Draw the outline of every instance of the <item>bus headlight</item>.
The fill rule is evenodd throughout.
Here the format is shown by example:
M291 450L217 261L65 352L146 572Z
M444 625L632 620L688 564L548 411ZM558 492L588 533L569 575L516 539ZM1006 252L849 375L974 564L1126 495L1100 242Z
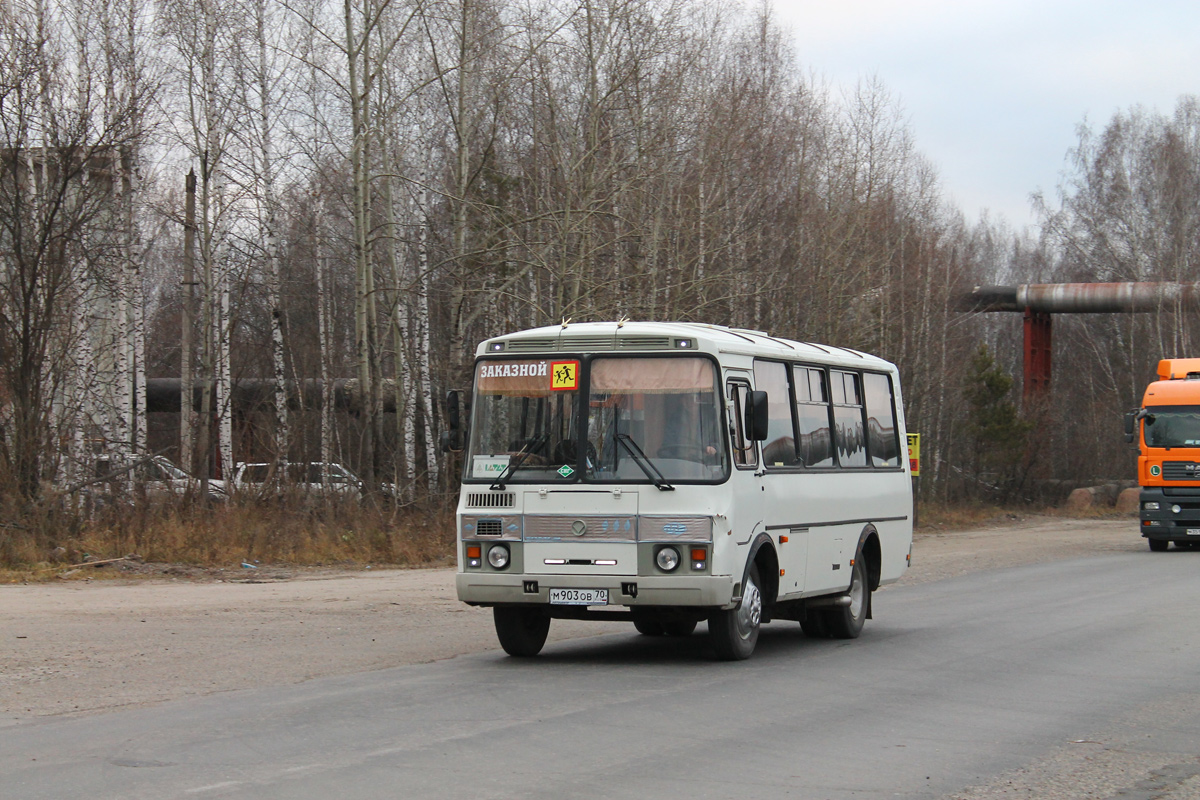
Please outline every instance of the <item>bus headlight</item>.
M1159 510L1160 506L1158 502L1154 501L1150 501L1143 504L1144 510L1151 510L1155 511Z
M509 564L510 558L510 554L507 546L502 544L497 544L489 548L487 556L489 564L496 569L503 569Z
M655 557L656 564L663 572L672 572L677 568L680 562L680 556L678 551L673 547L668 546L658 550Z

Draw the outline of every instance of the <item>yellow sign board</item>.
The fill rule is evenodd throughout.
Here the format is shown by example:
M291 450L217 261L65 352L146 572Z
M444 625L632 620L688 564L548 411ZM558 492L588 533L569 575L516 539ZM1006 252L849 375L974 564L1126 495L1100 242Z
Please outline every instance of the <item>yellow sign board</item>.
M579 361L566 361L564 362L553 362L550 367L551 375L551 390L557 391L564 390L574 390L578 388L578 379Z
M920 473L920 433L908 433L907 436L911 476L918 477Z

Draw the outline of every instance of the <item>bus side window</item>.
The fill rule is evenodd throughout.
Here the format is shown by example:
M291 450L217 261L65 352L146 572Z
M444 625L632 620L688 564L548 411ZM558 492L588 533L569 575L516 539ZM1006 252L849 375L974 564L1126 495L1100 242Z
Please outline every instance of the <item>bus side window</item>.
M833 443L830 422L829 396L826 387L824 369L796 366L793 374L796 397L796 408L799 433L799 448L801 460L806 467L828 468L833 466Z
M745 412L750 388L748 384L742 382L730 381L727 385L728 396L731 402L733 417L730 421L730 428L734 465L739 468L753 468L757 466L757 453L754 442L748 439L745 430Z
M843 467L856 468L867 466L866 445L864 427L864 417L861 393L859 387L859 377L857 373L830 371L830 377L834 410L834 432L839 465Z
M767 438L762 447L762 458L765 467L794 467L800 464L796 447L792 394L790 389L789 372L784 363L768 361L756 361L754 365L755 389L767 392L769 421Z
M899 444L893 393L889 376L875 373L864 373L863 378L865 403L867 415L867 445L873 467L897 467L901 465Z

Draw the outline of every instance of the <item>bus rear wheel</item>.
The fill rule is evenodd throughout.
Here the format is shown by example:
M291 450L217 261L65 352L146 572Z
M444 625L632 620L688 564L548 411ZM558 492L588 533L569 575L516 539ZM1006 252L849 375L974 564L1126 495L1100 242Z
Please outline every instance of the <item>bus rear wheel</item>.
M639 634L647 636L663 636L665 632L663 625L659 621L635 616L634 621L634 625Z
M812 638L828 638L825 623L825 618L822 612L815 610L811 610L806 612L806 616L800 623L802 630L807 637Z
M864 625L870 601L870 593L864 559L860 550L854 561L850 586L846 594L850 600L848 605L837 607L824 612L824 627L830 637L841 639L853 639L859 636Z
M662 623L662 627L665 634L672 637L686 637L691 635L695 630L698 624L695 620L676 620Z
M719 659L731 661L748 659L754 651L760 631L762 612L762 596L759 586L760 581L757 565L752 565L743 590L741 602L736 608L718 612L709 618L709 632L711 641Z
M550 625L550 616L541 609L534 607L506 606L495 606L493 610L494 622L498 638L504 651L512 657L535 657L542 649L547 638Z

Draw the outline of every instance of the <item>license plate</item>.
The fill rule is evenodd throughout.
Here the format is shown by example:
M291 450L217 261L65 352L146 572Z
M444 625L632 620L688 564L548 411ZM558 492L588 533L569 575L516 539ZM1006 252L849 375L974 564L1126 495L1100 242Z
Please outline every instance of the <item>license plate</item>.
M1192 529L1187 529L1186 534L1190 536L1200 536L1200 528L1190 528Z
M580 589L550 588L549 593L549 604L590 606L608 604L608 589Z

